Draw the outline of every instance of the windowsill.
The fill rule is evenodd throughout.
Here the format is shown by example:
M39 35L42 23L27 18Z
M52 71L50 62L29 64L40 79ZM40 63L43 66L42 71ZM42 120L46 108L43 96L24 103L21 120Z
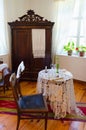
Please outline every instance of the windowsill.
M63 56L70 57L81 58L86 59L86 54L85 56L81 56L77 55L74 54L70 56L66 54L58 54L56 55Z

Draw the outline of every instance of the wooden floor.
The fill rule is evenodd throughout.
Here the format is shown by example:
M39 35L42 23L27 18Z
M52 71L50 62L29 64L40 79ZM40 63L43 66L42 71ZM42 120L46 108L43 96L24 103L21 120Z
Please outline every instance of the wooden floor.
M60 122L62 121L48 120L48 126L47 130L86 130L86 123L73 121L72 122L70 121L65 121L64 123ZM17 116L2 114L0 114L0 130L16 130L16 128ZM19 130L44 130L44 120L42 120L38 122L35 119L32 123L30 120L23 120L25 121L21 121L20 125ZM75 92L76 102L86 102L86 83L82 83L75 81L74 82L74 86ZM22 93L26 95L27 94L35 93L36 91L36 82L23 82L21 85ZM8 96L9 96L10 93L8 92L7 91L5 95ZM3 93L0 94L3 95Z

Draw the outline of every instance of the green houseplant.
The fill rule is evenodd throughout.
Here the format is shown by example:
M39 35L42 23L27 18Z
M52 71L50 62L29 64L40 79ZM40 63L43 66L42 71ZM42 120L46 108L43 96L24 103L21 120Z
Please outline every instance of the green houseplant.
M76 47L76 50L79 54L79 56L84 56L86 51L86 46L81 46L83 45Z
M72 51L76 48L75 47L73 40L72 42L68 42L68 44L64 46L64 50L67 51L68 55L72 55Z

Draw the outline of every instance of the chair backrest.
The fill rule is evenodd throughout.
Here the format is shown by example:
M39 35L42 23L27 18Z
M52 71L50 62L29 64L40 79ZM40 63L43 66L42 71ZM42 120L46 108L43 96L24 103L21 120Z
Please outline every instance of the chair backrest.
M19 65L17 71L17 73L16 78L19 79L21 75L22 72L24 71L25 67L23 60Z
M16 74L14 73L12 73L10 77L10 83L12 87L13 93L16 103L16 104L18 108L18 103L20 96L21 98L20 88L19 90L20 87L18 81L17 83Z

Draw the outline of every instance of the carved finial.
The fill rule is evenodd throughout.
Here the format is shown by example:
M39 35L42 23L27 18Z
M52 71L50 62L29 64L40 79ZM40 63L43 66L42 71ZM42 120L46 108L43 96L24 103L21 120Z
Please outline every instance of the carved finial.
M32 15L35 14L33 10L28 10L27 13L28 15Z

